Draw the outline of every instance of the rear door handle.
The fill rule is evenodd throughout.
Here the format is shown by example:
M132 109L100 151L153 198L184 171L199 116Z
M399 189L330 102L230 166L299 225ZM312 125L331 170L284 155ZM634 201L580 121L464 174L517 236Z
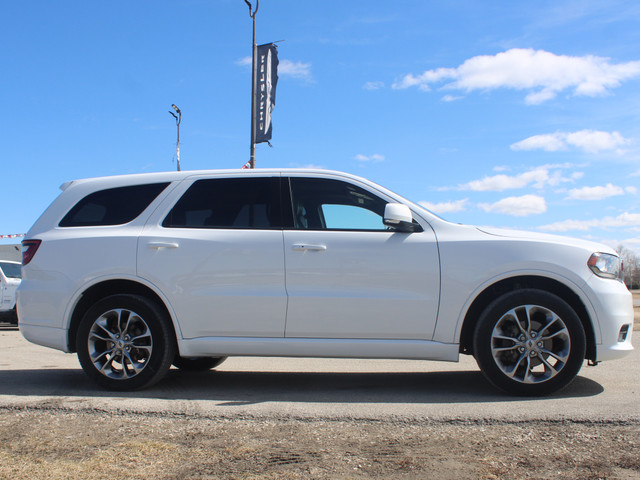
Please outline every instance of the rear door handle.
M326 251L327 249L326 245L322 245L300 244L294 244L292 247L294 251Z
M174 249L179 247L179 244L176 242L151 242L146 246L150 249L156 249L167 248Z

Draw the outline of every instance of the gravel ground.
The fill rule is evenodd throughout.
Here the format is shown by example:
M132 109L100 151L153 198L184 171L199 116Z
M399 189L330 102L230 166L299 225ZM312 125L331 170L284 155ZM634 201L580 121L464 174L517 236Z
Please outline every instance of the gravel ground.
M437 478L442 480L467 478L488 479L640 479L640 426L636 423L578 423L569 421L545 422L496 423L489 421L377 421L353 419L239 418L217 418L89 411L80 412L51 409L0 409L0 479L84 479L88 478L133 479L406 479Z

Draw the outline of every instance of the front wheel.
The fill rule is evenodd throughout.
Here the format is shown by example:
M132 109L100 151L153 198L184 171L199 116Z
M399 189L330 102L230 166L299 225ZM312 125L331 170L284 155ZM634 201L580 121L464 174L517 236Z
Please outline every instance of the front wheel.
M562 299L548 292L534 289L522 289L505 294L491 303L480 316L474 335L474 355L481 370L491 383L509 394L536 396L546 395L562 389L572 381L579 371L585 356L586 342L584 329L575 311Z
M167 313L155 303L144 297L135 295L113 295L100 300L87 311L81 321L76 336L77 354L81 365L86 374L100 385L113 390L134 390L150 386L161 379L170 368L176 349L173 334Z

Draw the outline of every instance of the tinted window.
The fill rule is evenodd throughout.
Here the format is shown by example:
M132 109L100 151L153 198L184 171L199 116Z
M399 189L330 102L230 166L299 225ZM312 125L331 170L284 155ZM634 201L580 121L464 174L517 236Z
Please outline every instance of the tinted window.
M96 226L120 225L130 222L143 212L146 208L166 187L169 183L160 183L156 184L138 185L108 189L92 193L81 200L74 206L60 222L59 226L64 227Z
M21 278L21 265L19 264L10 263L4 262L0 262L0 267L7 278Z
M339 180L312 178L298 178L294 177L290 180L295 227L299 229L374 230L387 230L383 223L383 218L386 201L357 186Z
M184 194L170 212L163 222L163 227L184 228L210 228L259 229L282 228L280 205L280 180L278 176L271 178L237 178L197 180Z

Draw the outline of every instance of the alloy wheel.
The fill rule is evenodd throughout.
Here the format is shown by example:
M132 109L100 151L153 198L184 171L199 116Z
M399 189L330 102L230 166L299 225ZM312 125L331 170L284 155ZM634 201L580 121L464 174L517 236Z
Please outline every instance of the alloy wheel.
M147 365L153 350L153 338L148 325L142 317L132 310L121 308L107 311L94 321L88 336L88 349L91 360L95 368L103 375L111 379L120 380L132 378L139 374Z
M526 384L545 382L559 374L565 366L571 353L571 339L569 331L565 323L557 314L545 307L534 305L522 305L509 310L498 320L491 334L491 352L496 364L503 374L515 381Z

